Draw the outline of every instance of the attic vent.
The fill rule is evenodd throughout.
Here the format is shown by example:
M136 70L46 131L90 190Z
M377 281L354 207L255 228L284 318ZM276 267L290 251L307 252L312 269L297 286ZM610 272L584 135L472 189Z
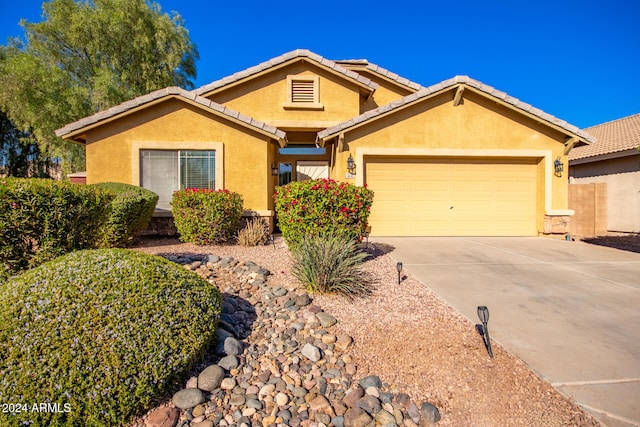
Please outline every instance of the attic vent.
M286 109L309 109L322 110L324 106L320 103L319 96L319 76L311 76L289 75L287 78L287 100L283 107Z
M313 80L293 80L291 88L291 101L295 103L299 102L302 103L313 103L315 100L315 86Z

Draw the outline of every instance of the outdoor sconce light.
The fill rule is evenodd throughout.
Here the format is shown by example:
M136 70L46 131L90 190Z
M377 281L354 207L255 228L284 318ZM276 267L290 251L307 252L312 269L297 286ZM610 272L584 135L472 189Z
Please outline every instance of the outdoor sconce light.
M487 306L477 306L477 313L479 318L482 323L483 329L483 339L486 347L491 358L493 358L493 354L490 340L487 325L489 318L489 312Z
M271 165L271 172L273 176L277 176L279 173L279 169L276 163L274 161Z
M347 169L350 174L355 175L355 171L356 167L354 160L351 154L350 154L348 159L347 160Z
M559 155L554 161L554 171L556 176L561 177L562 175L564 164L561 162L560 157Z
M396 266L398 274L398 286L401 282L401 272L403 268L403 264L402 262L398 262Z

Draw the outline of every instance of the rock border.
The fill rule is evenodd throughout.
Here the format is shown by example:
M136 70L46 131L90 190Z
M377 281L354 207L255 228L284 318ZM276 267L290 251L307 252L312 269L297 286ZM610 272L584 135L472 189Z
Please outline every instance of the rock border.
M338 320L313 303L312 297L304 291L279 286L269 271L252 262L211 255L167 255L167 259L180 264L219 287L223 297L215 351L217 363L209 365L188 380L184 388L175 393L169 406L161 407L148 415L146 427L276 427L280 426L305 427L432 426L442 419L438 408L428 402L422 402L419 406L397 388L384 383L374 374L358 380L356 367L348 351L353 344L353 337L334 333L334 326Z

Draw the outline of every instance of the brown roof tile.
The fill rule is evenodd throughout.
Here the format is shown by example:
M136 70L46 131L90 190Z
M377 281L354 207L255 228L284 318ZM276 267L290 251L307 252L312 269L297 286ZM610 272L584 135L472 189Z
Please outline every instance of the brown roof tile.
M585 132L595 137L596 141L588 146L582 146L574 148L569 154L569 160L575 160L615 153L637 148L640 144L640 113L608 122L584 129Z
M588 142L594 141L593 136L568 123L538 109L490 86L484 84L467 76L456 76L428 87L423 87L414 93L365 113L358 116L348 121L324 130L318 133L318 138L323 139L337 134L353 126L374 118L396 109L403 107L419 99L425 98L437 92L448 89L459 84L463 84L476 89L486 94L497 98L509 104L516 109L519 109L532 114L542 120L553 124L559 127L565 131L577 136Z
M367 86L372 91L377 88L377 84L369 79L343 67L335 62L327 59L306 49L300 49L291 51L271 59L208 84L194 90L195 94L202 95L261 72L285 63L291 60L299 58L307 58L318 64L357 82L362 85Z
M256 128L262 131L270 134L276 139L285 139L287 135L283 131L267 125L262 122L247 116L243 115L236 111L223 106L203 97L197 96L194 92L185 90L178 87L167 87L138 97L69 124L55 131L56 136L63 137L79 130L85 127L96 124L102 121L132 110L143 105L147 104L166 97L174 97L181 98L195 102L204 108L235 119L243 122L246 126Z

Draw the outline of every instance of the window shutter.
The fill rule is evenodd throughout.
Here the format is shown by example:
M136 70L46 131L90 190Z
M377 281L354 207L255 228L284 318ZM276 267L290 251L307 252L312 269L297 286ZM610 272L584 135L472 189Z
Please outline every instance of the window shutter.
M313 103L315 99L315 88L313 80L293 80L291 83L292 92L291 95L291 101L295 103Z

